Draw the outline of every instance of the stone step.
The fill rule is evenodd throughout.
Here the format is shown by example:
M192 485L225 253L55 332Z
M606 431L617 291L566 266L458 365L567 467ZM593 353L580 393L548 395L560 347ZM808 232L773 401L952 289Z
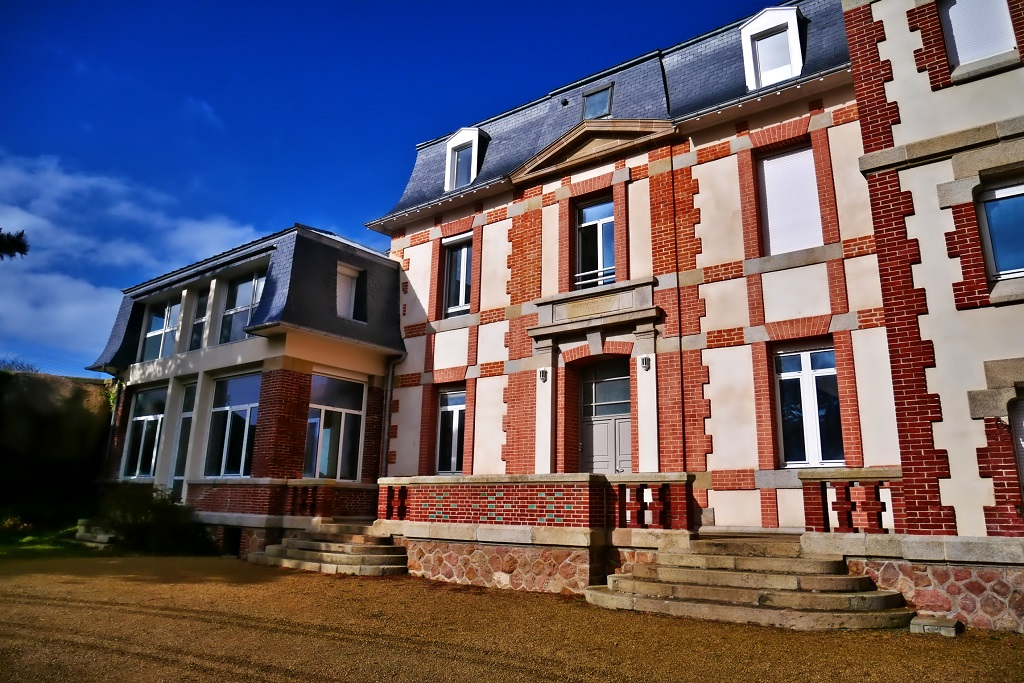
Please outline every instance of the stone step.
M368 534L340 533L316 532L307 532L302 535L302 539L321 542L348 544L393 545L392 538L385 536L376 536Z
M652 597L700 600L755 606L812 610L837 610L870 611L903 607L905 603L901 594L895 591L830 592L813 592L697 585L666 582L647 579L638 579L628 574L609 576L608 587L614 591Z
M303 561L342 565L354 565L407 566L407 558L403 555L376 555L360 554L328 553L313 551L306 551L289 548L279 545L267 547L264 552L269 556L276 557L283 557Z
M638 564L633 567L633 575L638 578L706 586L716 586L746 588L755 588L796 591L851 592L875 590L875 585L867 576L784 574L730 570L689 568L656 564Z
M722 538L698 539L690 541L690 551L694 554L743 556L750 557L784 557L795 558L801 556L801 546L799 540L788 540L788 536L776 539L738 537L734 538Z
M366 525L355 523L323 523L311 531L311 533L326 534L366 535L372 534L372 525Z
M115 535L109 532L91 531L78 531L75 536L76 540L89 544L106 545L115 540Z
M330 574L338 574L366 576L402 575L407 573L407 566L351 565L344 565L306 561L283 557L276 557L259 552L249 553L248 560L255 564L288 568Z
M724 622L757 624L801 630L865 629L872 628L899 628L908 626L915 612L906 608L860 611L836 611L785 609L770 607L742 605L703 600L643 596L613 591L606 586L598 586L586 589L586 600L592 604L607 608L639 611Z
M340 552L354 554L381 554L406 555L405 547L392 545L337 543L308 540L300 538L290 538L281 541L286 547L304 550L314 550L324 552Z
M805 557L746 556L684 553L658 553L658 563L664 566L670 566L709 569L733 569L743 571L812 574L846 574L849 570L842 556Z

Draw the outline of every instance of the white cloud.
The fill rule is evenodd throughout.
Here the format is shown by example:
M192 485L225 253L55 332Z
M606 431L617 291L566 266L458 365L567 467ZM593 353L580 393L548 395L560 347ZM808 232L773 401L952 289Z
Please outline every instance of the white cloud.
M187 97L183 105L182 113L186 119L200 121L215 128L224 129L224 124L210 104L204 100L196 99L192 97Z

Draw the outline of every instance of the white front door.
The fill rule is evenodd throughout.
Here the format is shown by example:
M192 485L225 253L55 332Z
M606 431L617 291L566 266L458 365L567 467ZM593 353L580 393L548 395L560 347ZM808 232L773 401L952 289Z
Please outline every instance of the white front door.
M588 367L583 373L581 387L580 444L580 471L611 475L610 474L631 472L632 466L631 437L631 403L628 359L617 359Z

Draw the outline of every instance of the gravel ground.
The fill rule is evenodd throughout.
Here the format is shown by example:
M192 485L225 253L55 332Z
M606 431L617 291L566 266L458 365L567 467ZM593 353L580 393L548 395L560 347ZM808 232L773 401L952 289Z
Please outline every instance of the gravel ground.
M806 633L751 626L729 625L605 610L589 606L581 599L459 587L406 577L378 578L337 577L253 566L230 558L88 558L0 562L0 681L418 681L734 681L1024 681L1024 635L971 631L955 639L912 635L905 631Z

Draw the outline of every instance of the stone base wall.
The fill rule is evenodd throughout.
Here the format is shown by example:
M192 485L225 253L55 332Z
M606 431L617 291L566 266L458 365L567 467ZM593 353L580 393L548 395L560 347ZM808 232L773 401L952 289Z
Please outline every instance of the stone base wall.
M851 574L869 576L881 589L901 591L909 605L922 612L951 617L971 627L1024 633L1024 567L999 567L914 563L902 560L848 560Z
M657 561L658 552L652 549L616 548L610 548L608 552L608 574L622 574L631 573L635 564L653 563Z
M206 525L219 548L226 553L233 553L234 548L228 548L227 539L232 530L237 530L240 535L238 549L238 557L245 560L250 552L262 552L269 545L278 544L285 538L295 538L302 532L298 529L235 527L223 525Z
M395 539L407 547L409 573L414 576L458 584L570 595L581 594L590 585L595 567L590 548L497 545L409 539Z

